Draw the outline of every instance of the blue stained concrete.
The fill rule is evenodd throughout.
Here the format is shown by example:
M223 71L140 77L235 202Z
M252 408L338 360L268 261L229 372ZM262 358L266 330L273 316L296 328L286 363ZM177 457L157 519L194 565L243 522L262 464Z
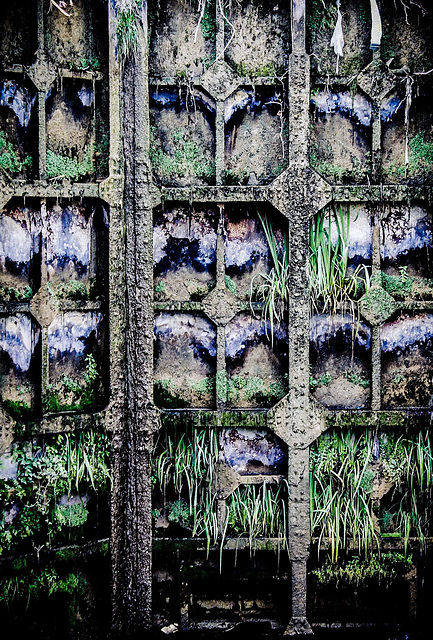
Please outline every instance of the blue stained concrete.
M21 127L26 128L28 127L30 121L32 108L36 99L36 93L32 94L26 87L22 87L13 81L5 80L0 85L0 106L9 108L13 110Z
M428 341L433 340L433 314L422 314L412 317L407 317L399 318L395 321L384 325L381 330L381 339L382 351L387 352L391 352L396 351L397 353L405 350L410 347L426 345Z
M311 97L311 103L317 108L318 112L331 115L339 112L342 116L354 118L358 124L364 127L368 127L371 125L372 107L371 103L363 95L358 93L353 97L350 92L346 91L338 93L334 93L327 91L321 91Z
M3 316L0 317L0 350L7 353L15 367L18 371L25 372L29 371L32 356L36 345L39 339L40 332L38 328L33 325L30 316L25 314L15 314L17 315Z
M103 315L98 312L91 313L75 311L65 313L61 316L57 316L51 324L48 330L48 334L49 356L51 361L68 355L83 356L89 339L93 333L96 340L100 337Z

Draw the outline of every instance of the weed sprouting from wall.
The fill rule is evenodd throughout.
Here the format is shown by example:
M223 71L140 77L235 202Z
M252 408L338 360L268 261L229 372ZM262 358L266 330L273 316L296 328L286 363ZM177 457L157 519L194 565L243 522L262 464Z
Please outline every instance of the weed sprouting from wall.
M174 150L173 154L167 153L163 146L161 139L157 134L156 127L151 127L150 136L150 158L156 174L164 181L173 181L198 178L208 181L214 177L215 173L215 162L207 157L205 151L202 146L193 139L194 129L189 130L185 128L179 127L172 132L170 141L170 145Z
M388 175L394 179L412 178L428 174L433 171L433 142L425 140L425 133L419 130L415 135L407 140L407 155L405 163L392 162L389 166L383 169L384 175Z
M143 4L142 0L116 0L116 9L117 21L116 30L118 45L118 53L121 60L125 60L136 55L140 45L139 39L140 11Z
M68 280L68 281L58 283L55 287L51 282L47 282L46 288L51 294L58 299L73 300L80 301L89 299L90 295L89 289L84 282L77 280Z
M2 480L0 495L0 552L9 552L34 547L51 547L54 541L75 540L80 533L89 516L89 503L91 498L102 494L108 490L110 484L109 457L109 440L107 434L92 431L72 434L61 434L41 442L35 442L30 446L19 442L13 450L12 457L16 464L16 474Z
M331 212L321 211L310 225L310 249L309 272L310 301L312 313L335 313L340 305L348 305L354 313L353 303L369 288L370 282L369 273L365 264L359 264L351 274L348 271L350 222L350 211L340 208ZM333 225L336 231L336 237L334 241L332 235Z
M47 149L47 156L46 173L48 179L69 179L73 181L76 181L86 176L93 174L93 154L91 149L89 148L84 158L81 162L76 158L69 157L54 153L49 149Z
M97 398L98 383L100 378L100 374L93 354L88 354L85 358L85 370L81 379L69 376L65 374L54 382L47 385L46 391L42 399L42 405L45 412L80 411L93 409L95 405Z
M205 430L193 430L187 433L166 432L157 440L152 458L153 462L152 477L153 483L159 495L155 497L154 511L156 530L166 527L170 522L180 525L192 537L206 536L208 548L218 540L218 523L216 513L216 495L212 488L218 456L217 433L210 434Z
M0 131L0 168L7 175L14 175L20 173L24 167L32 167L32 156L27 156L21 161L18 156L11 143L6 140L5 132Z
M190 429L183 433L178 432L174 429L164 433L157 441L154 449L152 477L155 490L153 511L156 532L161 534L171 525L181 531L181 535L188 537L205 537L208 553L211 546L219 543L221 552L227 537L247 537L252 550L255 539L270 537L280 538L285 544L287 533L287 487L284 482L276 487L264 483L260 485L239 487L229 497L221 520L218 516L218 501L214 485L217 475L218 447L218 435L216 431L210 432L204 429Z
M262 319L266 327L270 326L271 341L273 341L274 329L282 323L288 301L289 289L289 243L287 234L283 235L282 242L276 235L271 224L266 216L262 216L258 213L266 238L269 247L271 268L268 274L262 273L255 275L251 282L251 286L250 301L257 300L263 303L262 314Z
M311 572L316 578L319 584L324 585L333 585L338 586L342 584L358 587L367 584L371 581L377 581L381 584L388 586L400 575L408 572L413 566L411 555L407 556L400 553L391 552L389 553L376 553L366 559L356 555L349 560L343 562L335 563L329 558L318 568L312 570Z
M334 432L322 436L312 448L310 459L310 494L312 534L318 538L319 545L328 545L331 562L335 563L351 541L354 548L367 557L375 547L379 552L382 538L395 537L402 539L406 556L409 537L415 535L423 543L432 526L433 462L430 437L422 432L412 435L403 435L398 438L369 431L359 436L350 431L342 434Z
M33 296L33 292L32 288L28 285L24 285L20 287L6 286L0 286L0 302L4 303L13 302L26 302L30 300Z

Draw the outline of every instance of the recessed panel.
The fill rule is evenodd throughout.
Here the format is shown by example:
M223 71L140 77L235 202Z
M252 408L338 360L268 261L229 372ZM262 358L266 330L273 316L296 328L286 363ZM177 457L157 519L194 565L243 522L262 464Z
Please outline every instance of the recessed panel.
M34 87L27 82L20 76L0 79L0 170L10 179L17 176L26 178L33 177L37 168L37 108L36 99L37 93Z
M271 328L269 324L248 314L239 314L227 325L226 334L227 393L227 404L232 407L268 407L273 405L288 392L288 335L286 326L282 325L271 334Z
M85 287L88 286L91 255L91 208L75 203L63 205L54 203L48 209L49 223L49 232L47 240L47 261L46 261L48 281L54 286L62 282L66 294L68 289L80 288L79 282L83 283Z
M430 70L433 53L431 34L433 23L433 17L429 3L416 0L394 2L389 0L381 4L381 16L383 32L381 50L383 60L390 65L391 70L406 68L410 68L411 72L421 72Z
M355 314L355 303L367 291L370 281L372 253L372 220L371 213L365 205L350 205L346 203L338 203L332 207L323 209L311 220L309 236L309 256L308 274L310 294L310 304L313 312L335 312L338 308L349 309Z
M371 151L371 124L372 106L368 99L361 93L352 94L345 89L334 91L317 89L311 94L312 116L312 128L310 142L310 163L325 179L334 183L366 183L370 171Z
M178 0L151 0L148 11L150 43L149 62L149 72L152 77L169 77L182 79L200 75L210 66L215 59L216 29L216 8L214 0L208 0L202 5L176 2Z
M75 411L90 411L102 406L104 402L104 374L103 370L104 336L103 315L98 312L84 312L75 311L65 313L56 317L48 328L49 376L49 382L43 398L43 408L46 412Z
M157 300L198 300L203 298L215 284L215 266L217 237L216 233L217 215L215 211L206 206L200 207L196 205L194 210L174 207L155 214L154 223L153 247L155 296Z
M417 85L409 78L400 85L396 93L390 95L383 101L381 110L383 155L382 162L382 172L384 181L388 183L397 183L401 182L413 184L431 183L433 179L433 120L428 105L432 102L433 94L431 88L425 84Z
M181 84L180 87L158 87L150 92L150 138L150 158L156 182L163 185L183 186L193 184L215 184L215 103L207 94L194 88Z
M286 225L279 214L273 210L265 208L262 204L248 206L227 206L225 210L225 250L226 286L238 297L256 299L257 290L265 281L269 273L275 265L271 257L270 242L276 249L276 254L285 265L288 261Z
M381 223L382 231L381 251L382 267L382 286L397 299L427 299L432 297L433 273L432 256L432 221L430 212L423 204L415 204L411 205L391 205L387 207Z
M2 2L0 9L0 22L2 26L2 36L0 42L0 58L4 66L10 66L14 64L22 64L29 65L33 62L37 48L37 4L32 0L22 0L19 2Z
M48 91L46 103L47 167L47 177L51 179L69 179L75 181L88 181L94 172L95 131L94 122L95 90L94 82L80 80L64 79L61 84L57 84Z
M273 76L283 75L290 51L290 13L288 4L280 0L270 3L266 0L252 3L245 0L228 5L227 18L225 29L226 49L225 56L227 61L240 76L258 77Z
M19 313L12 315L0 315L0 390L3 407L16 419L28 418L33 411L37 409L35 394L39 391L38 381L40 377L40 329L28 314Z
M173 314L169 313L161 313L155 316L154 378L155 382L154 391L155 402L158 406L170 408L195 407L213 408L214 404L216 361L216 331L211 322L202 316L182 313Z
M310 390L318 402L326 407L336 409L357 409L369 407L371 387L371 330L365 323L348 314L335 315L321 314L312 316L310 323Z
M407 313L402 313L382 327L381 333L382 355L382 400L384 408L411 407L431 407L433 396L433 358L432 354L433 336L433 315L429 313L416 314L412 316Z
M46 25L45 40L49 56L53 63L68 68L75 66L80 66L80 62L91 61L94 54L92 14L93 4L98 4L84 0L74 0L70 2L57 3L63 11L54 6L50 0L44 0L45 10L44 20ZM100 12L102 7L97 7Z
M0 214L0 302L24 302L29 300L34 293L40 281L41 240L40 236L41 228L40 212L34 207L30 205L23 206L21 201L14 199L6 206Z
M322 2L322 0L310 0L306 3L307 17L307 49L311 56L311 62L313 73L318 77L325 77L343 75L353 79L372 59L372 52L370 48L371 36L371 12L369 0L344 0L341 4L341 21L333 42L331 43L337 24L338 19L337 2ZM337 53L333 45L335 40L337 44Z
M239 184L255 185L269 182L283 171L288 165L288 156L287 145L288 133L284 87L247 87L239 89L226 100L224 109L225 129L225 156L226 160L225 183L234 185Z
M235 428L222 430L222 443L225 460L233 470L242 475L266 475L285 474L287 466L287 446L270 432L266 430Z

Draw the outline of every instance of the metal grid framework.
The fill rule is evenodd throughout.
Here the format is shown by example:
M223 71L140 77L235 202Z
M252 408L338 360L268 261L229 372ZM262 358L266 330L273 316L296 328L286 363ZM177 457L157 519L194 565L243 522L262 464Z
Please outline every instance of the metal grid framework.
M0 177L0 202L3 208L11 198L36 198L43 205L50 198L68 202L78 199L103 200L110 209L109 291L110 361L110 402L104 411L79 417L79 428L97 425L113 431L112 557L114 581L114 625L119 629L134 629L150 625L151 581L151 499L149 463L154 435L160 425L160 410L153 405L153 321L155 312L201 312L216 326L217 344L216 372L226 374L225 339L227 325L239 311L246 310L248 305L228 291L225 285L224 247L221 227L218 232L215 288L199 303L153 302L152 271L152 237L153 211L162 203L210 203L222 212L228 203L268 203L286 218L290 243L291 268L288 313L289 337L289 393L271 410L238 411L227 408L225 395L217 395L215 410L185 410L181 413L194 425L218 428L231 425L246 427L266 426L288 445L289 545L293 584L286 597L293 615L287 633L308 633L306 577L310 546L309 503L309 447L331 424L344 425L347 412L328 412L316 405L309 394L309 302L307 275L309 252L308 228L312 217L329 203L366 204L372 213L373 229L372 277L381 272L379 224L386 205L419 201L428 206L432 199L431 186L414 187L403 184L381 185L382 142L380 112L382 100L397 86L397 79L374 50L371 63L356 77L357 86L372 103L372 161L368 185L331 185L311 168L309 158L310 94L311 77L310 57L306 49L306 0L291 0L291 50L286 78L289 132L288 147L288 168L268 186L224 186L225 155L224 102L236 88L253 84L251 78L237 76L224 60L225 22L217 6L216 60L202 76L194 78L193 85L206 91L216 102L215 146L216 186L156 187L151 180L149 156L149 85L177 86L178 78L147 78L147 7L140 9L144 27L140 33L142 47L134 60L119 64L116 43L116 14L114 3L109 3L110 177L99 183L50 182L46 180L46 92L56 78L77 78L97 84L106 81L98 74L53 67L45 53L45 22L48 3L38 0L37 26L38 52L32 66L15 65L3 73L26 77L36 86L38 111L38 179L28 182ZM387 314L377 312L363 299L359 312L372 328L372 379L371 410L356 412L360 426L403 426L411 422L411 410L384 411L381 404L381 325L398 310L432 311L433 301L398 302L378 287L380 298L387 298ZM42 271L40 291L29 303L3 306L2 313L29 312L42 328L41 392L49 385L46 331L54 315L77 308L69 302L55 309L44 295L46 276ZM45 415L36 423L39 433L52 433L78 428L74 415ZM270 77L253 78L256 87L274 83ZM87 303L78 309L88 311L100 310L100 303ZM125 83L132 80L135 88L129 96L124 91ZM334 77L331 82L343 87L347 77ZM426 425L430 423L430 411L424 407ZM134 156L134 161L123 160L123 153ZM249 482L263 482L263 476L255 476ZM320 87L328 79L315 79ZM134 111L134 118L127 118L128 110ZM229 496L220 495L221 503ZM122 574L130 576L125 583Z

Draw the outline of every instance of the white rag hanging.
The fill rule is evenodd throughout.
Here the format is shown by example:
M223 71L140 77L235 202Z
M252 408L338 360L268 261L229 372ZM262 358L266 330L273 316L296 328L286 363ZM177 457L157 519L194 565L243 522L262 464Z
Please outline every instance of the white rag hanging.
M339 57L343 55L344 39L342 25L342 15L340 11L340 0L337 0L337 20L331 40L330 44L333 46L335 54L337 55L336 70L336 75L338 75L339 65Z
M370 0L371 6L372 29L371 32L371 41L370 48L374 50L379 48L380 46L382 34L382 26L381 19L378 6L376 0Z

